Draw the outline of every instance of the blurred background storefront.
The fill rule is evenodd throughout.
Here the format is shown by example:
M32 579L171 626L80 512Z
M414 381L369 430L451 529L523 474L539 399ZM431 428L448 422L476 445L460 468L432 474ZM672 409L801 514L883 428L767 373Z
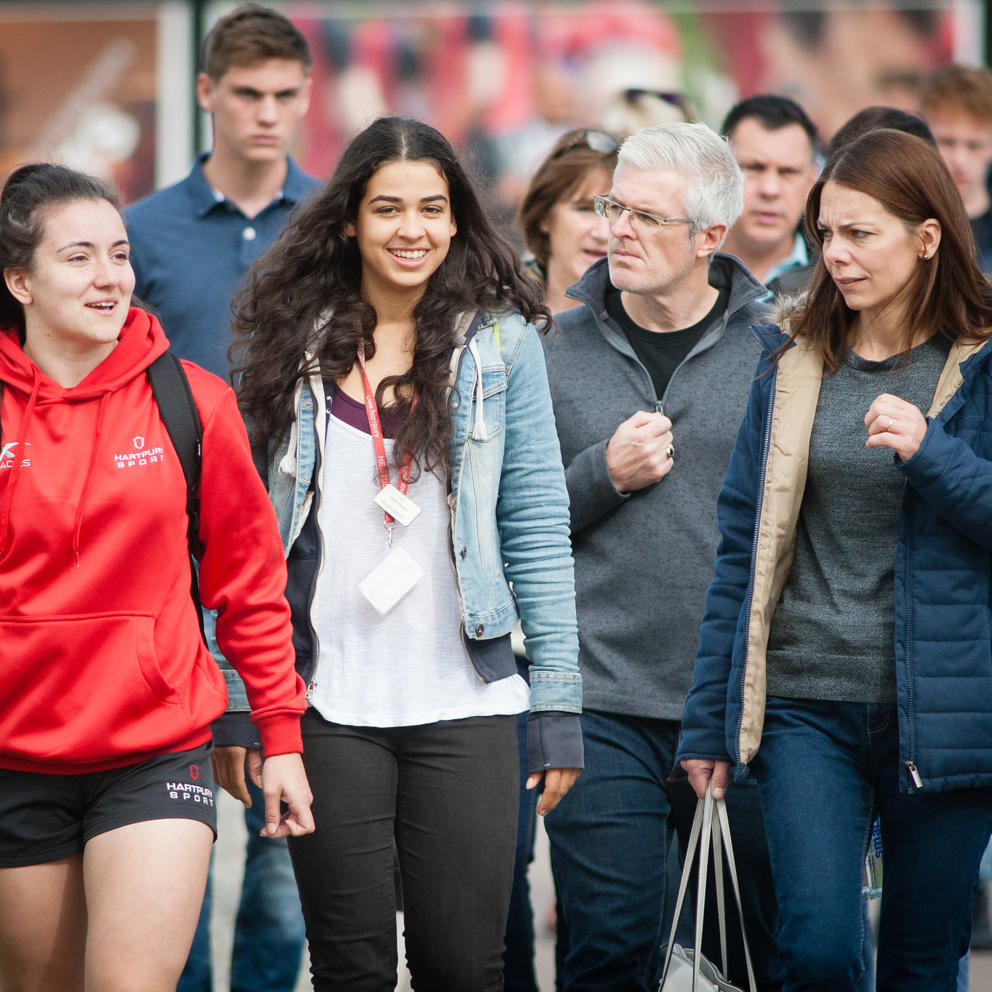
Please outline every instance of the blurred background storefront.
M780 92L800 101L827 139L855 110L877 102L915 110L914 86L921 75L949 61L989 63L989 26L985 0L932 0L928 2L661 2L650 0L531 0L313 0L270 4L290 16L310 40L314 55L314 97L296 155L308 172L326 176L343 144L372 118L387 111L429 120L466 152L492 192L493 205L509 213L534 167L564 128L596 124L632 90L687 95L701 119L715 127L735 100L759 92ZM237 4L182 0L81 0L66 2L0 0L0 175L26 159L56 159L115 180L128 202L186 174L193 154L210 142L193 97L198 48L204 32L219 14Z

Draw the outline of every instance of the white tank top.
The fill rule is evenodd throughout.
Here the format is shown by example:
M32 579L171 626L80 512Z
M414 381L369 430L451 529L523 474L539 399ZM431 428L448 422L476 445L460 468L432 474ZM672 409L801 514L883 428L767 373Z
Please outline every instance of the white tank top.
M395 526L392 545L402 547L424 571L423 577L386 615L380 615L359 591L358 585L389 553L382 509L373 500L379 488L371 436L331 414L322 464L318 521L325 551L313 598L312 615L318 641L318 657L311 703L326 720L344 725L386 727L409 726L477 716L519 713L529 707L529 688L519 674L488 684L477 676L460 635L460 610L454 566L450 558L449 519L445 487L433 473L424 472L409 488L408 495L422 510L409 527ZM397 474L391 458L392 440L385 440L394 484Z

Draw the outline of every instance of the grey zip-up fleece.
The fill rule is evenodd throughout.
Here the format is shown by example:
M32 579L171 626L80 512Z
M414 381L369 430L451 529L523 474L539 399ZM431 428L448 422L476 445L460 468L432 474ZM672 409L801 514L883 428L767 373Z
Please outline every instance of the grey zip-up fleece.
M706 590L712 576L718 538L716 500L743 415L760 348L748 326L767 321L767 291L734 256L717 252L711 263L711 282L730 282L728 309L706 332L673 374L662 398L657 397L649 374L606 309L609 274L606 258L595 263L566 293L583 304L559 314L543 341L570 502L584 709L635 716L679 720L691 681ZM673 469L658 483L627 495L615 491L606 466L605 449L618 425L639 410L659 410L672 420L675 452Z

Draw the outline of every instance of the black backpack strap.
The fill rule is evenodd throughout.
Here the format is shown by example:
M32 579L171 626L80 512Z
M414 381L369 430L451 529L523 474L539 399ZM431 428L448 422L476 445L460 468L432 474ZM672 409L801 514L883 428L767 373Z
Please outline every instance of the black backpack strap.
M180 461L187 487L187 510L189 521L187 536L191 554L197 556L202 553L203 546L199 539L200 506L199 493L202 435L202 429L198 413L188 380L178 358L170 352L165 352L148 367L147 373L163 421ZM0 405L3 398L4 386L0 381Z
M179 460L186 481L187 493L186 507L188 516L187 539L191 558L199 558L204 548L199 536L202 427L188 379L179 359L171 352L165 352L148 367L147 374L163 421ZM203 624L195 561L191 561L191 595L196 606L202 634Z

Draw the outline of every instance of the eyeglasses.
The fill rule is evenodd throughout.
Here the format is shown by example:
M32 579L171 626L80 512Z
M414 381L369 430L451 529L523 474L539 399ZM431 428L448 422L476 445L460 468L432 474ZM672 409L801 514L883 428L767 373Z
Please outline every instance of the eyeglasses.
M607 220L612 225L619 221L622 214L626 211L630 214L631 222L644 229L653 229L658 227L694 223L688 218L673 218L663 217L629 207L602 195L595 195L593 199L596 213Z
M616 152L620 145L620 139L610 133L597 129L587 128L577 132L572 139L553 153L552 160L556 159L577 147L583 146L592 151L606 155Z

